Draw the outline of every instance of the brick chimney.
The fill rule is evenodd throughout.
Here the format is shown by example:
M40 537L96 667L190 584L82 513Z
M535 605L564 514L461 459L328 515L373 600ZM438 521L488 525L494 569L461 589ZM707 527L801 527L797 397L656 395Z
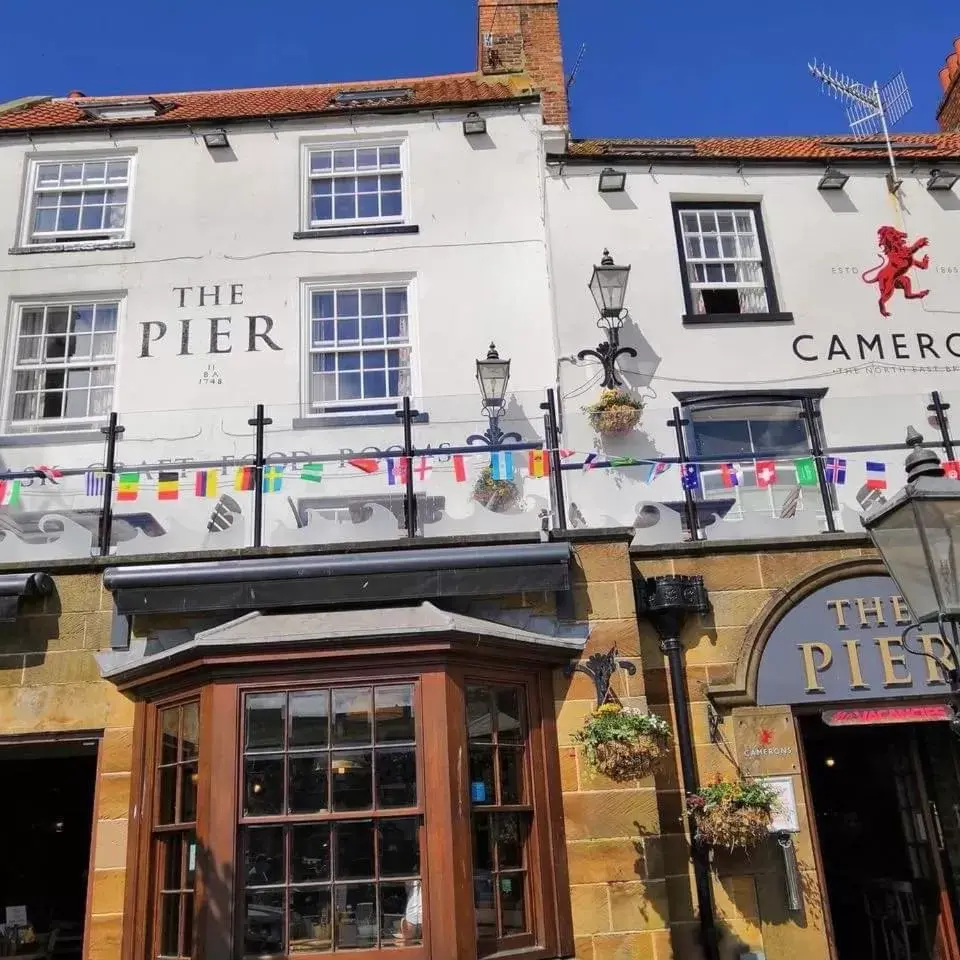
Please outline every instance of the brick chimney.
M524 72L541 93L545 124L567 126L568 114L558 15L558 0L478 0L478 70L490 76Z
M939 75L943 93L943 97L937 112L937 121L942 131L960 131L960 37L954 41L954 48L946 59L946 63Z

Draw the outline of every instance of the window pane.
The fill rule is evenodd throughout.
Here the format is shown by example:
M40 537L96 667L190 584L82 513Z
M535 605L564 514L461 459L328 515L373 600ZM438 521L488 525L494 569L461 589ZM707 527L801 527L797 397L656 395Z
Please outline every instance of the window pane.
M332 163L332 156L330 151L316 151L310 153L310 166L311 172L327 171L331 169Z
M356 164L358 169L369 168L375 168L378 164L378 153L377 148L363 148L356 151Z
M375 884L352 884L336 887L335 904L337 921L336 926L336 947L345 949L374 947L377 943L376 888Z
M180 894L162 894L160 900L160 953L164 956L179 956L179 928Z
M329 318L334 316L334 291L313 292L311 299L312 315L315 318Z
M177 767L161 767L160 774L160 792L158 816L158 822L162 824L169 824L175 822Z
M374 845L374 825L372 821L350 822L339 822L335 827L336 843L335 880L344 880L373 878L375 874Z
M497 931L496 902L493 884L494 878L492 874L482 871L477 871L474 877L474 891L475 909L477 924L477 939L492 939L497 937Z
M368 750L364 751L336 752L331 755L332 777L332 809L336 811L355 810L366 810L372 808L372 753Z
M404 685L377 687L375 691L376 717L376 743L395 742L413 742L415 738L415 729L413 699L413 685Z
M270 758L247 758L245 765L244 792L245 799L244 808L245 815L256 816L281 813L283 805L283 771L284 765L282 757Z
M420 871L419 828L418 818L407 818L387 819L378 821L379 862L380 877L418 876Z
M733 214L729 212L717 212L717 222L718 228L721 233L733 233L734 229L734 223Z
M381 884L379 888L381 919L381 941L383 946L409 946L421 943L422 931L422 903L420 882L416 880L400 883Z
M326 753L316 756L290 756L289 761L289 813L299 813L327 811L328 805L328 755Z
M378 195L374 194L361 194L357 199L357 217L365 219L370 219L378 217L380 212L380 207Z
M334 170L350 170L354 168L355 164L355 155L353 149L347 149L343 150L336 150L334 153Z
M162 890L169 891L179 891L182 887L182 878L183 834L175 833L162 839L160 847L163 865Z
M195 759L198 755L199 717L199 704L195 702L185 705L182 709L182 760Z
M192 894L186 894L183 898L183 936L182 955L186 957L192 957L193 953L193 930L194 908L194 898Z
M355 317L359 316L359 290L351 289L353 290L340 290L336 291L336 312L338 316Z
M500 802L506 804L523 802L523 747L499 746L498 751L500 774Z
M118 161L110 161L107 165L107 179L111 182L123 181L127 179L129 162L128 160L120 160Z
M502 875L499 878L499 891L501 911L502 932L504 936L526 932L527 928L524 889L524 873Z
M290 949L294 952L320 952L330 950L332 944L331 893L329 887L292 890L290 897L290 910L289 923Z
M491 804L496 802L494 775L493 747L477 746L471 746L469 753L469 772L471 801L476 804Z
M370 687L334 689L333 694L333 745L370 744L372 735L372 691Z
M329 742L329 695L327 691L299 693L290 694L291 727L290 734L290 747L326 747Z
M380 157L380 165L384 167L393 166L399 166L400 162L400 148L397 146L380 147L379 151Z
M384 217L396 217L402 215L402 194L398 192L388 192L381 195L381 215Z
M520 814L498 814L494 821L496 825L497 861L499 869L518 868L523 866L523 849L525 838L525 818Z
M197 788L198 770L196 761L188 764L184 764L181 769L181 801L179 822L190 822L196 819Z
M167 764L176 762L178 758L178 750L180 711L177 707L161 711L161 745L160 764Z
M523 726L520 691L510 688L497 690L496 694L497 714L497 724L498 742L507 742L520 743L523 739Z
M490 690L484 687L468 686L466 695L468 734L470 739L488 741L492 740L493 732L493 719L490 700Z
M248 955L276 954L282 952L284 918L283 914L284 900L283 891L259 891L246 894L244 908L244 952Z
M284 694L260 694L246 696L246 750L275 749L283 748L284 738L286 699Z
M493 847L493 838L491 828L491 815L484 813L472 815L472 842L474 866L478 870L492 870L494 866Z
M280 884L284 883L284 844L283 827L251 827L245 830L244 869L245 883L247 887L253 887Z
M309 883L330 880L330 826L326 824L308 824L291 828L291 882L296 883Z
M417 801L416 762L416 755L414 747L380 748L376 751L376 790L378 807L392 807L415 806Z

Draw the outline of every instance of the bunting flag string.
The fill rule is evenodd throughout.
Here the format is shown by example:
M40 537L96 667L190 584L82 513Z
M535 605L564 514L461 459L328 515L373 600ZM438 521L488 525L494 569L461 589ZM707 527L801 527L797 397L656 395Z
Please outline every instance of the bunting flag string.
M21 480L13 480L11 481L0 481L0 506L16 506L20 504L21 484Z

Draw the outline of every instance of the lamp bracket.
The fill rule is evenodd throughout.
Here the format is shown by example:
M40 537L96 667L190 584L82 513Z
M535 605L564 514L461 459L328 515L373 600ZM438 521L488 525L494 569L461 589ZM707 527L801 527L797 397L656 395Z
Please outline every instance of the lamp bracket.
M474 434L467 437L466 444L471 445L482 443L491 446L498 446L507 441L522 442L521 434L511 431L505 432L501 430L499 423L500 417L488 413L489 427L481 434Z
M587 357L592 357L599 361L602 367L604 375L601 385L602 388L613 388L621 386L622 382L618 376L617 364L619 357L625 355L635 359L638 353L633 347L619 347L619 331L615 328L607 328L607 341L600 343L596 349L585 349L578 352L577 359L581 361Z
M615 647L606 653L594 653L584 662L573 662L564 667L564 675L570 677L577 671L590 677L594 682L596 694L597 708L610 701L619 703L619 698L610 690L610 681L617 667L621 668L629 675L633 676L636 672L636 665L628 660L617 660L618 654Z

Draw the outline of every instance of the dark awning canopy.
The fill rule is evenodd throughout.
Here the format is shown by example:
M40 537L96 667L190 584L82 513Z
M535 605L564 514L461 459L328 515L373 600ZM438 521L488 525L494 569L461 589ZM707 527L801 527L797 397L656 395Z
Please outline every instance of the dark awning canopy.
M26 572L0 575L0 622L8 622L17 620L19 608L19 603L22 598L41 597L50 595L54 588L54 582L48 574L41 572Z
M559 591L569 589L570 545L566 542L545 542L301 556L271 556L242 559L111 567L104 572L104 586L112 592L119 615L265 610L283 608L337 606L462 597L493 596L531 591Z

